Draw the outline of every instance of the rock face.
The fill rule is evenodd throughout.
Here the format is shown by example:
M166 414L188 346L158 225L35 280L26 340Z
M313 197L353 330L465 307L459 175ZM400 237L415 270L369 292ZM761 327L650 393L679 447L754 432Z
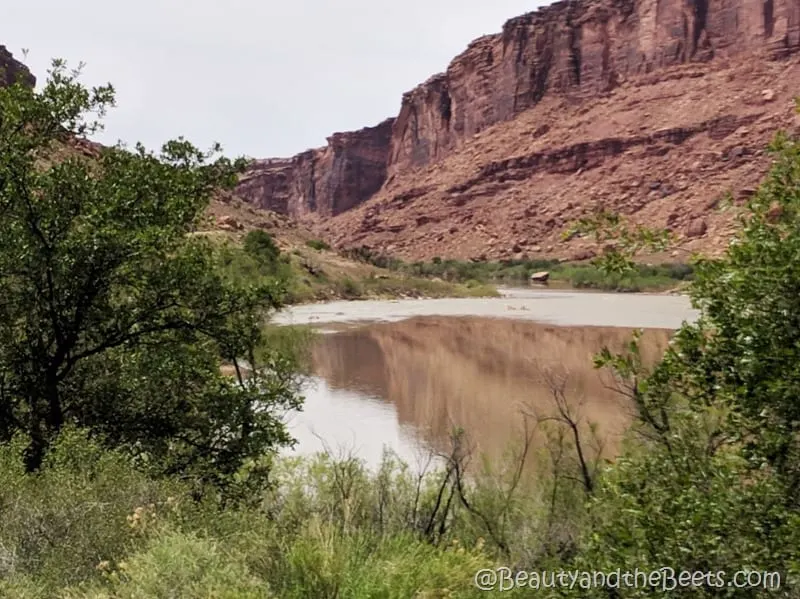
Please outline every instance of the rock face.
M544 283L548 282L550 274L548 271L542 271L534 273L530 276L530 281L533 282Z
M795 0L628 0L585 0L572 2L559 2L507 22L501 34L480 38L452 62L445 74L438 75L405 95L393 134L390 172L398 172L443 158L464 140L491 125L508 119L540 102L547 94L562 93L586 97L611 91L628 78L683 63L729 57L751 50L763 50L773 58L785 56L797 49L800 42L800 4Z
M511 120L492 126L439 161L388 181L370 201L317 226L320 237L339 247L368 246L407 259L431 259L435 257L507 259L519 253L534 258L576 258L604 250L577 236L567 241L561 236L572 222L599 208L619 212L645 225L670 228L681 240L685 250L715 251L724 248L735 227L734 211L716 209L731 191L737 204L752 195L772 161L765 148L778 129L800 134L792 100L800 83L800 56L776 62L751 60L723 65L710 63L675 67L627 81L609 95L578 102L562 96L549 97ZM761 93L768 85L774 92L773 100L765 101ZM699 218L707 225L702 233L690 223Z
M35 79L26 66L15 59L5 46L0 45L0 86L5 86L10 85L18 81L22 81L32 86L35 84Z
M240 187L239 194L250 202L319 224L317 229L339 245L373 245L410 257L485 255L492 257L544 247L547 254L562 252L554 234L591 205L601 204L683 232L731 185L755 186L769 164L760 150L778 126L793 125L790 103L800 79L796 66L800 40L800 0L575 0L556 4L507 21L501 33L476 39L447 69L404 95L399 115L374 128L332 137L327 148L311 151L288 160L263 161L255 165ZM710 218L702 244L718 238L729 229ZM572 245L566 254L591 251Z
M243 177L237 191L238 195L259 207L302 219L311 216L334 216L363 203L378 191L386 180L389 148L393 119L389 119L376 126L349 133L337 133L329 137L327 147L308 151L290 159L271 159L256 161Z

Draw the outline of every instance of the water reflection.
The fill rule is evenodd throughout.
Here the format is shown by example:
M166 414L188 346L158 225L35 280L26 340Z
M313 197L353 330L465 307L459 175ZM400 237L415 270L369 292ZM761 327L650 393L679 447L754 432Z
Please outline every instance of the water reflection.
M541 416L553 413L552 382L567 379L567 394L573 407L578 410L584 422L593 422L609 453L614 451L620 436L630 420L629 407L620 396L608 389L609 376L593 369L592 356L604 346L619 351L630 339L630 329L590 327L557 327L531 322L482 318L425 317L394 323L377 324L322 336L314 348L313 359L316 384L309 388L305 412L292 424L302 452L320 450L324 441L335 448L347 445L370 463L377 463L384 443L408 460L429 448L444 450L453 427L463 427L479 450L495 458L520 434L522 421L521 411ZM671 333L665 330L647 330L642 341L644 360L653 361L663 352Z
M364 460L370 468L378 467L385 447L389 448L412 467L422 463L431 453L426 440L413 425L399 423L396 408L381 397L368 393L355 381L353 389L331 387L323 377L311 377L304 386L305 405L302 412L293 413L288 420L290 431L298 442L297 453L308 455L325 451L339 457L355 455Z

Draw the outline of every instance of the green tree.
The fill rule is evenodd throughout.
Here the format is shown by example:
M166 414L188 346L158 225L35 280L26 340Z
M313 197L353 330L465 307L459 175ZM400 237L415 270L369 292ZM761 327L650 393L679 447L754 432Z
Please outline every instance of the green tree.
M266 232L262 230L256 229L248 233L245 237L243 246L246 253L257 259L261 260L268 263L275 263L278 259L281 252L270 235Z
M112 444L123 446L162 470L220 483L268 450L291 441L280 419L282 410L298 406L299 399L291 363L273 354L264 366L255 363L266 315L280 307L281 284L264 279L253 285L232 285L218 269L214 247L201 236L191 235L216 189L232 187L245 162L222 157L218 146L204 153L182 138L166 143L158 155L140 146L97 147L86 155L74 149L82 137L98 129L100 119L115 100L112 86L88 89L79 82L79 75L57 60L40 92L18 84L0 91L0 357L0 440L22 433L29 439L25 460L29 472L37 469L53 439L66 424L85 427ZM239 377L234 380L220 375L222 360L235 364Z
M591 509L593 522L578 560L581 567L656 569L664 566L691 571L727 571L729 576L740 569L776 572L782 575L781 589L770 596L796 596L800 560L800 300L800 141L779 133L770 147L776 161L764 182L739 216L741 227L735 240L721 258L697 258L690 295L701 316L697 322L684 325L676 334L662 361L649 373L643 371L635 339L626 354L616 356L605 350L598 358L598 365L612 367L621 386L637 408L638 422L625 457L606 470ZM677 588L672 595L743 597L766 596L767 590L708 585L703 588ZM621 241L619 251L611 252L610 268L626 264L641 239L649 243L655 236L639 233ZM650 589L628 590L610 596L651 596ZM591 225L599 230L610 223L616 228L620 221L605 217Z

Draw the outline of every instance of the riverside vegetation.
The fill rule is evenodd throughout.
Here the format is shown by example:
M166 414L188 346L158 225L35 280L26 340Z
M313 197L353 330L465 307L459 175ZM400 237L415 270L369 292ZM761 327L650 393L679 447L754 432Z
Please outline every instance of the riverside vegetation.
M501 564L516 570L648 570L669 566L677 570L732 572L741 568L781 572L783 585L768 596L796 597L800 559L800 294L800 143L779 135L773 145L776 165L749 204L737 242L719 259L697 259L690 291L702 318L679 329L662 360L649 370L642 365L635 336L624 354L599 353L596 366L609 369L636 417L620 457L609 462L595 459L590 432L555 379L551 388L560 416L544 422L520 414L526 441L509 448L507 461L483 466L470 452L469 431L453 431L452 447L422 476L388 454L377 472L368 471L357 459L322 455L312 459L281 458L278 451L292 443L280 416L303 405L298 386L307 332L269 328L267 318L287 300L286 270L268 237L253 235L235 255L192 232L215 189L231 186L241 165L177 139L155 154L143 148L104 147L92 161L79 155L51 161L52 148L93 130L92 118L114 102L111 87L88 90L58 62L40 92L16 85L0 92L0 593L8 598L429 598L485 596L472 585L476 570ZM650 589L549 589L536 591L542 597L648 597L660 594ZM763 597L765 589L678 588L668 596ZM608 270L625 271L634 242L608 258ZM545 436L547 450L533 451L532 434ZM591 224L600 237L608 221ZM531 596L531 590L518 589L507 596ZM625 239L647 238L637 229Z
M246 234L241 244L226 238L209 237L222 261L222 268L226 275L244 282L266 278L280 280L285 293L282 301L292 304L339 299L381 299L409 297L495 297L499 295L495 287L489 284L466 283L436 280L424 276L381 269L375 266L344 259L331 250L322 242L310 241L305 248L295 247L289 250L281 251L271 236L263 230L255 229Z
M388 270L413 276L433 278L448 282L462 283L472 286L487 284L527 285L532 274L541 271L549 271L550 280L555 286L625 292L656 291L670 289L691 280L694 272L691 264L677 263L650 265L633 263L623 271L609 270L602 267L603 258L591 262L571 263L548 259L513 259L495 262L483 261L469 261L435 258L429 262L407 262L364 248L357 248L346 252L347 256Z
M381 299L404 297L495 297L499 295L495 287L487 284L466 284L433 280L429 278L396 273L347 261L342 267L335 262L344 262L334 253L315 245L313 254L324 252L323 256L310 256L304 251L297 249L282 252L269 234L257 229L247 233L241 244L224 239L213 242L221 263L221 269L225 276L243 284L260 280L280 281L284 292L283 303L292 304L339 299L351 300L372 298Z

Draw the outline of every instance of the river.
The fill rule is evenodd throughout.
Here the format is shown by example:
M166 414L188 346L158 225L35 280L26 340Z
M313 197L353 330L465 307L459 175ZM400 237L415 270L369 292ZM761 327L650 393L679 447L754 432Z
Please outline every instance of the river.
M500 456L512 443L522 438L523 423L532 424L555 413L554 391L563 381L570 407L588 433L591 427L600 453L613 454L630 419L631 409L614 390L611 376L593 368L592 356L604 346L621 350L635 328L645 329L642 345L645 361L652 363L663 353L672 331L697 316L686 297L654 294L607 294L504 288L501 298L441 299L335 302L292 307L275 317L279 324L312 324L324 332L313 349L313 374L304 386L306 400L304 411L288 415L289 428L298 442L295 452L304 455L327 449L337 454L353 453L374 467L387 447L413 466L425 464L432 453L447 451L449 435L457 426L465 431L476 452L492 459Z

